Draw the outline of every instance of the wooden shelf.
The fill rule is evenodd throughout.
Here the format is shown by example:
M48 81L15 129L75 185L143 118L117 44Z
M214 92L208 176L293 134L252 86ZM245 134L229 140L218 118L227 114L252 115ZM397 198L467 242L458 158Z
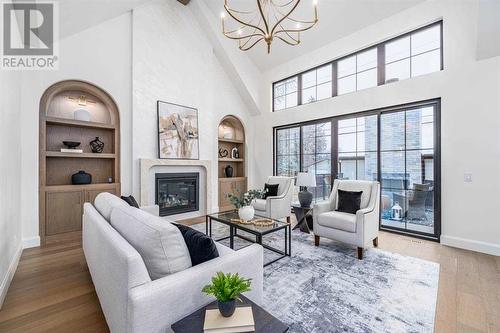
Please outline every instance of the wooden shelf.
M119 186L119 183L91 183L93 184L72 185L74 184L58 185L48 185L44 187L46 192L57 192L66 190L79 189L97 190L102 189L107 189L113 187Z
M237 159L233 158L219 158L219 162L244 162L244 159L240 158Z
M221 142L234 143L239 144L243 144L244 142L244 140L233 139L219 138L217 139Z
M115 125L102 123L94 122L81 121L77 120L61 118L51 117L46 117L46 123L52 125L61 125L74 127L97 128L109 129L113 130L117 127Z
M246 179L246 177L219 177L219 181L242 181Z
M234 209L228 197L229 193L237 193L241 194L247 191L247 185L245 153L245 130L243 125L237 117L230 115L226 115L219 123L217 135L218 141L218 148L225 150L229 153L226 157L218 157L218 205L220 210ZM237 148L240 158L232 158L230 153L233 148ZM232 174L235 177L226 177L227 164L233 169Z
M46 157L61 158L89 158L108 159L112 159L116 158L116 154L104 153L66 153L54 151L46 151L45 154Z

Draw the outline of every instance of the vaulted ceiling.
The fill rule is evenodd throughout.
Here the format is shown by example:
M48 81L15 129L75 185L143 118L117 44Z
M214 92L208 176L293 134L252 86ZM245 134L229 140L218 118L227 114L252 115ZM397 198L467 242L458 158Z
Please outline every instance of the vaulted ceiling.
M150 0L56 0L59 6L59 34L61 39L79 32L108 20L119 16L133 9L133 8L149 1Z
M303 33L301 37L301 44L297 46L289 46L279 41L273 42L271 54L267 54L265 44L256 45L253 49L249 50L247 54L258 68L264 71L321 47L328 43L351 34L356 31L368 26L424 1L425 0L318 0L319 20L318 25L313 29ZM303 0L294 17L305 19L312 17L312 0ZM223 9L224 0L206 0L207 5L213 13L215 19L220 21L220 14ZM256 6L255 0L228 0L230 7L253 10Z

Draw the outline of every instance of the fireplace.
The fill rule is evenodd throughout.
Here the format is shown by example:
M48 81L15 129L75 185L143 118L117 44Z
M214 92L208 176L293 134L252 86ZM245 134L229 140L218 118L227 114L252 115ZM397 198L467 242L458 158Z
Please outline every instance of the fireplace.
M159 206L160 216L165 216L195 211L199 211L199 173L155 173L155 203Z

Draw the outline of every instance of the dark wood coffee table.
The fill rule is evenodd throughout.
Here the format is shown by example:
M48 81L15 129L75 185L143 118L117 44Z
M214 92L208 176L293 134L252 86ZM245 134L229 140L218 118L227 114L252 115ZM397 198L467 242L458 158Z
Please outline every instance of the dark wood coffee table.
M244 296L241 296L242 302L237 305L240 306L252 306L253 316L254 314L255 330L256 333L286 333L290 328L285 324L270 314L262 308ZM178 321L171 326L172 330L176 333L203 333L203 328L206 309L217 309L217 302L215 301L201 308L189 315Z

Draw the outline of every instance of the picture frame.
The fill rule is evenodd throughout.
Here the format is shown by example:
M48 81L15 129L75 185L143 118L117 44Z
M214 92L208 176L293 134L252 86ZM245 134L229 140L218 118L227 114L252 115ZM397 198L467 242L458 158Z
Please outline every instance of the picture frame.
M158 141L158 158L163 159L176 159L199 160L199 138L198 115L198 110L195 108L159 100L157 102L157 119Z

